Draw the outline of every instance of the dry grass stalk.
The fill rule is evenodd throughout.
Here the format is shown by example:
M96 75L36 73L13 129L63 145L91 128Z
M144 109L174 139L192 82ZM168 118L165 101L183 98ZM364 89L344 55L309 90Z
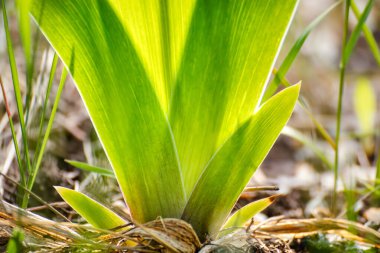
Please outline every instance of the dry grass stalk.
M362 243L369 244L380 249L380 232L356 222L354 222L342 219L323 218L321 219L285 219L278 221L274 221L271 223L264 224L257 229L257 233L281 236L282 235L292 235L295 237L304 237L314 233L320 232L337 234L349 240L353 240Z

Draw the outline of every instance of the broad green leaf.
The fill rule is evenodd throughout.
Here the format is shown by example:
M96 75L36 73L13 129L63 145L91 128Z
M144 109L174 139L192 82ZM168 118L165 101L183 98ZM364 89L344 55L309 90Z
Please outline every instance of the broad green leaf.
M115 177L114 173L109 169L99 167L90 165L86 163L81 162L72 160L65 160L67 163L77 168L87 171L99 174L104 176L111 177Z
M69 70L77 86L110 162L133 217L136 221L141 223L152 220L158 216L167 217L180 217L185 203L185 195L177 157L167 119L163 112L152 85L136 52L130 39L117 15L107 1L67 0L63 1L49 0L33 0L31 10L34 18L47 38Z
M341 0L331 5L328 9L323 12L310 23L298 38L286 56L279 68L273 79L266 89L264 97L262 102L264 102L272 96L275 92L282 81L282 78L285 77L292 64L296 58L304 43L310 34L318 24L340 4L344 1Z
M110 2L127 31L136 50L142 61L156 91L157 96L165 112L167 112L173 84L180 63L188 29L196 0L164 0L148 0L140 1L110 0Z
M96 201L81 193L77 191L62 187L55 187L58 192L63 199L80 215L90 224L96 228L103 229L111 229L120 226L125 225L127 222L108 208Z
M209 226L209 221L204 222L205 212L199 212L200 222L206 225L198 231L214 231L219 229L251 175L264 158L290 114L288 105L298 87L282 92L289 97L277 96L274 101L281 101L281 107L274 108L274 113L265 109L267 105L258 110L264 89L298 1L256 0L227 1L211 0L158 1L106 0L87 1L83 0L32 0L32 14L46 36L69 69L85 103L134 218L140 223L161 217L181 217L188 198L192 193L185 215L198 215L195 201L199 198L201 189L206 191L199 204L203 205L209 193L212 201L217 192L208 192L207 185L214 187L219 179L227 184L225 190L219 192L225 199L216 199L214 209L206 208L212 215L213 226ZM227 162L234 156L241 157L241 161L235 167ZM226 181L227 176L235 175L234 169L240 174L231 183ZM280 109L284 109L279 117L279 123L272 126L276 115ZM225 176L219 175L226 169ZM215 210L220 208L220 212L216 215ZM198 180L197 188L193 191Z
M376 101L375 92L369 80L364 78L360 78L357 82L355 88L353 100L354 100L354 108L358 121L362 133L370 133L374 132L375 123L376 107Z
M274 196L269 197L258 200L248 204L241 208L231 215L221 229L225 231L220 232L218 236L219 237L221 237L236 230L237 228L242 227L248 222L257 214L265 209L274 202L274 201L278 196L274 195Z
M179 68L170 106L169 118L177 146L187 194L191 193L204 168L213 154L240 125L250 117L259 104L262 94L297 4L296 0L281 1L275 0L255 1L249 0L231 1L209 0L198 0L195 5L181 64Z
M182 218L190 223L201 238L204 238L207 232L211 236L215 236L225 221L226 218L232 209L239 196L255 171L262 162L277 138L291 115L299 94L300 85L295 85L284 90L270 99L234 133L216 153L210 161L197 184L190 198L183 214Z

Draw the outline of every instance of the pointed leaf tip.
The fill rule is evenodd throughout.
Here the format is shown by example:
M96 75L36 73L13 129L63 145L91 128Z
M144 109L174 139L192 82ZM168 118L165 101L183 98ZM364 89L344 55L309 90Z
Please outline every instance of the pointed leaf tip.
M111 229L126 224L126 221L119 216L115 213L103 205L80 192L63 187L55 186L55 188L62 198L67 203L79 214L90 224L96 228L103 229Z
M274 195L269 197L258 200L248 204L235 212L229 218L223 226L223 230L219 233L218 237L221 237L232 232L240 227L242 227L251 219L257 214L265 209L273 203L278 197L283 196L280 194L276 195Z

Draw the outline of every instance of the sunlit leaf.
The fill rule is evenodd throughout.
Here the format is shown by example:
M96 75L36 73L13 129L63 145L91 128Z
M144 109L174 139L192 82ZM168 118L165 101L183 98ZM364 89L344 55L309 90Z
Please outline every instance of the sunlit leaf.
M198 1L194 8L194 13L183 55L182 64L178 73L173 95L169 118L176 142L187 194L191 193L204 168L214 153L239 126L250 117L259 104L268 78L298 1L293 0L285 1L272 0L258 1L247 0L233 1L208 0Z
M257 214L265 209L273 203L277 196L273 196L265 198L253 202L248 204L241 208L231 215L223 226L221 231L223 232L219 233L218 237L222 237L222 236L232 232L237 229L237 228L242 227L248 222Z
M299 87L293 87L285 91L259 109L261 97L296 7L298 1L256 0L227 1L209 0L160 1L156 0L139 1L123 0L97 1L75 0L60 1L50 0L33 0L32 13L39 26L70 71L88 110L134 219L141 223L160 217L181 217L185 208L184 217L201 233L215 232L220 228L247 182L266 155L291 113ZM225 189L215 191L217 184L222 184ZM209 221L206 216L208 211L211 216ZM231 162L237 157L236 166ZM197 212L204 205L204 210Z
M132 215L135 220L142 223L154 219L158 216L167 217L179 217L185 204L185 197L177 157L168 123L155 92L129 37L126 33L123 25L108 2L103 0L92 1L80 0L57 1L53 0L34 0L32 4L32 12L41 29L63 61L68 67L88 110L93 123L109 159Z
M158 98L165 112L167 112L171 96L171 92L180 63L194 6L197 0L183 0L179 1L175 0L166 1L158 0L130 1L120 0L109 0L127 31L136 50L141 59L156 92Z
M369 28L366 24L363 24L363 28L362 29L364 36L371 51L374 58L379 66L380 66L380 50L375 38L373 34ZM361 14L355 2L356 1L351 1L351 9L352 9L354 13L356 18L359 19L361 16Z
M79 214L90 224L96 228L105 229L111 229L120 226L124 225L128 223L119 216L103 205L90 198L82 193L67 188L61 187L55 187L58 192L63 199Z
M255 171L262 162L290 117L298 97L300 85L295 85L282 91L263 104L261 108L242 125L226 142L214 155L202 175L193 192L185 209L183 216L184 220L188 221L202 238L208 233L212 236L216 235L233 207L239 196Z

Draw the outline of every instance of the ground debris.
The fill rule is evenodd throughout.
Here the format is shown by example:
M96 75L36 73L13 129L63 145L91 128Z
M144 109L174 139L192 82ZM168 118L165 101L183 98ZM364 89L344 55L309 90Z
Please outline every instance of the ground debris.
M208 245L203 248L199 253L246 253L250 252L265 253L295 253L295 251L291 249L287 243L279 239L268 239L262 240L258 239L254 239L250 241L243 247L237 247L233 245Z
M266 253L296 253L290 247L288 242L280 238L276 237L256 237L255 234L242 229L235 232L227 235L217 240L211 242L203 247L198 253L243 253L249 252Z

